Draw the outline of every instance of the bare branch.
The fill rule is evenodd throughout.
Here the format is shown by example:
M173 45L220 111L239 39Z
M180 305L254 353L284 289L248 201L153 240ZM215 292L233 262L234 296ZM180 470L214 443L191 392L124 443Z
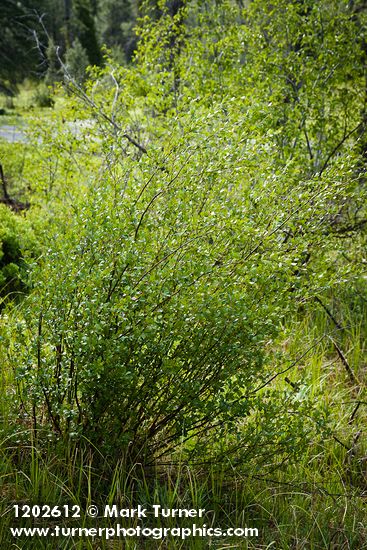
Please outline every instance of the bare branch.
M353 383L358 383L358 381L355 376L345 356L342 351L334 340L330 337L329 337L342 363L346 369L350 378Z
M122 128L116 123L114 119L109 116L100 108L96 104L85 92L79 84L73 78L68 70L66 66L63 62L59 54L59 46L56 49L56 54L61 67L68 81L71 85L71 89L86 103L93 108L97 115L98 115L110 124L116 131L120 132L122 136L126 139L143 153L147 154L147 149L128 134L122 130ZM117 99L116 94L115 95L115 99Z

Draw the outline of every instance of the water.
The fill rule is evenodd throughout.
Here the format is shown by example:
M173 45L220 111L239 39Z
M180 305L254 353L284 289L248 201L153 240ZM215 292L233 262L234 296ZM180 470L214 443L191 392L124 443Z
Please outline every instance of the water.
M18 126L10 125L2 125L4 126L0 126L0 138L12 143L15 142L26 142L27 138L25 134Z

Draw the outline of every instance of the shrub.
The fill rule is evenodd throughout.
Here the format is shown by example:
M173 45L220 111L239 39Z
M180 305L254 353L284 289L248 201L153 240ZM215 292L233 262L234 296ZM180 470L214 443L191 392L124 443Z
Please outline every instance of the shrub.
M46 84L42 83L37 86L37 87L32 99L36 106L41 108L52 107L54 106L54 100L52 96L51 90Z
M47 228L47 249L34 272L35 290L24 305L25 324L19 326L18 341L26 342L13 357L20 390L28 395L27 412L35 429L49 429L57 438L76 439L126 463L152 463L179 448L184 457L210 460L255 461L257 466L271 468L299 452L308 442L307 435L325 427L324 405L311 407L307 390L295 391L273 383L298 362L276 346L286 323L302 304L355 278L364 236L353 241L354 229L344 231L349 216L357 221L364 211L358 139L348 141L360 128L361 93L347 104L339 84L350 72L361 85L357 52L355 62L345 58L354 55L353 22L337 10L331 14L321 5L328 24L324 33L310 34L323 56L312 56L306 46L292 56L302 24L307 37L320 17L317 10L307 18L294 7L290 44L284 44L284 2L278 2L273 17L262 19L259 0L252 14L254 25L239 25L236 8L214 15L228 33L217 55L217 35L209 15L193 14L200 22L185 41L181 14L164 13L158 22L144 26L135 68L116 67L106 58L106 67L90 69L95 78L75 90L81 102L73 101L70 115L92 122L73 138L65 131L41 141L45 156L58 155L48 205L54 216ZM299 97L295 97L291 76L294 69L307 68ZM325 34L334 42L335 24L343 23L343 41L338 39L332 57ZM257 47L265 24L273 39ZM324 63L336 68L323 83ZM332 112L335 123L331 132L325 110ZM244 63L240 54L245 43L249 64ZM191 62L196 56L203 56L203 64ZM352 261L344 259L353 250ZM254 77L260 85L253 90Z
M1 307L10 300L16 301L28 291L27 272L27 264L24 258L34 246L34 241L31 232L22 219L14 214L4 205L0 205L0 289Z
M287 199L277 181L263 173L268 194L244 184L250 165L237 165L228 183L226 166L229 158L245 154L231 120L232 142L225 146L225 131L219 145L218 133L207 134L206 116L172 146L170 158L158 153L154 161L144 156L138 167L143 177L137 178L134 160L124 159L126 175L120 175L118 182L106 174L91 186L84 199L74 206L77 215L59 216L48 229L49 247L33 274L37 286L26 305L26 337L29 343L16 360L18 376L29 398L29 413L40 428L49 425L58 437L85 438L101 451L115 457L123 455L127 462L151 462L184 444L187 456L203 455L229 458L231 452L240 460L256 458L259 463L275 460L284 452L298 453L311 426L301 413L309 408L308 398L282 389L260 390L272 376L273 346L286 315L296 308L301 295L306 298L315 285L332 284L323 252L327 253L327 237L314 265L307 268L306 286L296 268L305 250L319 239L318 219L334 190L322 188L315 194L312 182L289 186ZM303 226L303 233L284 240L284 221L295 227ZM269 152L265 148L262 159L264 171ZM222 125L223 119L209 122Z

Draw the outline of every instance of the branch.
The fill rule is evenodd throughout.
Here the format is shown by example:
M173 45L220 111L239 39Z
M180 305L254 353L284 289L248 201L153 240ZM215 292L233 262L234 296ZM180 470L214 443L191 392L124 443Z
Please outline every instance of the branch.
M343 139L335 146L328 156L322 167L317 175L321 176L327 167L330 161L335 154L349 138L350 136L365 125L365 121L362 121L354 128L351 131L344 135ZM364 134L364 128L363 130L362 134L363 132Z
M100 109L98 107L94 101L85 93L81 86L77 84L70 74L67 68L61 59L59 53L59 46L56 49L56 54L61 67L67 79L72 85L77 94L82 99L90 106L94 109L97 114L112 125L114 129L119 132L123 131L121 127L109 116ZM128 134L125 132L121 135L126 139L143 153L147 154L147 149Z
M360 406L362 402L360 401L358 401L356 406L353 411L348 422L349 426L350 425L352 424L355 417Z
M0 175L3 191L5 200L9 201L10 199L10 197L7 190L7 183L3 172L3 168L1 164L0 165Z
M320 304L329 317L333 322L335 325L339 330L343 330L344 328L335 318L332 314L330 310L328 308L321 300L319 297L315 296L314 298L316 302Z
M37 350L37 369L38 375L42 377L42 369L41 352L41 348L42 326L43 316L42 311L39 316L38 325ZM53 425L57 432L61 435L62 431L59 422L58 417L53 414L52 405L50 401L48 392L43 384L42 389L45 399L47 407L47 410L50 416Z
M358 382L348 362L340 348L338 346L336 342L330 337L329 337L334 346L335 349L342 363L346 369L352 382L356 384L358 383Z
M29 203L24 203L15 199L10 197L7 188L7 182L4 174L2 165L0 163L0 176L1 184L4 196L4 198L0 198L0 203L4 204L10 207L13 211L17 212L29 209L30 205Z

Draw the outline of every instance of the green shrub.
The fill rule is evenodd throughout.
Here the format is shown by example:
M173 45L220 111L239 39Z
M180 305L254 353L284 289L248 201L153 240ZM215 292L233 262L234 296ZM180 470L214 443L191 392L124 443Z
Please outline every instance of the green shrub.
M51 90L46 84L42 83L37 86L37 87L32 99L36 106L41 108L54 107L54 101Z
M0 205L0 291L1 307L10 300L15 302L28 291L27 262L26 264L25 257L34 246L34 241L30 230L24 220L20 217L14 214L4 205Z
M18 326L17 340L22 342L13 358L20 391L27 395L27 414L36 430L50 430L58 439L79 441L126 463L153 463L179 448L184 458L255 463L256 468L272 468L297 455L314 435L325 429L328 411L314 393L277 382L304 357L289 356L279 345L285 326L302 305L323 293L334 291L358 277L365 234L356 230L365 213L358 134L364 87L353 19L345 16L341 5L332 12L321 1L306 18L298 5L293 6L290 36L286 14L288 4L279 0L263 18L265 1L249 5L250 24L238 24L241 17L234 5L191 13L194 31L185 35L182 14L163 13L158 22L145 21L135 68L117 67L107 57L105 68L94 68L84 90L75 85L76 98L55 132L45 128L38 150L43 154L46 178L53 173L46 204L50 214L44 241L46 250L33 273L35 290L23 306L25 323ZM352 77L359 92L347 103L340 83ZM300 36L309 38L321 55L312 56L308 45L298 46ZM304 70L299 97L291 76ZM75 119L89 121L75 132ZM326 22L319 33L320 10ZM333 68L324 83L325 65ZM357 224L345 231L349 217Z
M283 186L266 174L268 150L262 151L263 175L268 193L244 185L250 169L249 164L239 165L227 183L227 161L246 154L241 144L240 122L224 122L221 116L210 118L210 126L231 128L231 142L226 144L226 131L220 139L216 131L209 133L206 112L190 129L191 114L182 118L181 125L187 124L187 132L173 142L170 156L157 151L155 160L144 156L138 165L142 176L137 177L134 158L124 160L124 172L115 179L107 173L93 183L83 199L73 206L75 212L58 213L48 228L49 247L34 273L35 291L24 306L27 325L16 339L29 342L16 359L18 378L28 397L29 412L38 428L50 427L58 437L86 439L102 452L115 458L123 456L127 463L149 463L183 445L186 458L200 455L218 459L255 460L260 464L275 464L283 453L296 455L307 441L305 434L324 422L321 414L314 425L308 396L279 388L267 389L267 382L273 375L274 356L273 347L287 315L298 307L298 300L312 292L313 286L332 285L343 273L329 274L327 237L316 261L307 268L306 283L295 269L306 248L319 240L319 219L336 189L324 187L315 195L312 181L297 185L290 170L287 199L283 198ZM303 232L285 241L283 229L285 219L295 226L303 226Z

